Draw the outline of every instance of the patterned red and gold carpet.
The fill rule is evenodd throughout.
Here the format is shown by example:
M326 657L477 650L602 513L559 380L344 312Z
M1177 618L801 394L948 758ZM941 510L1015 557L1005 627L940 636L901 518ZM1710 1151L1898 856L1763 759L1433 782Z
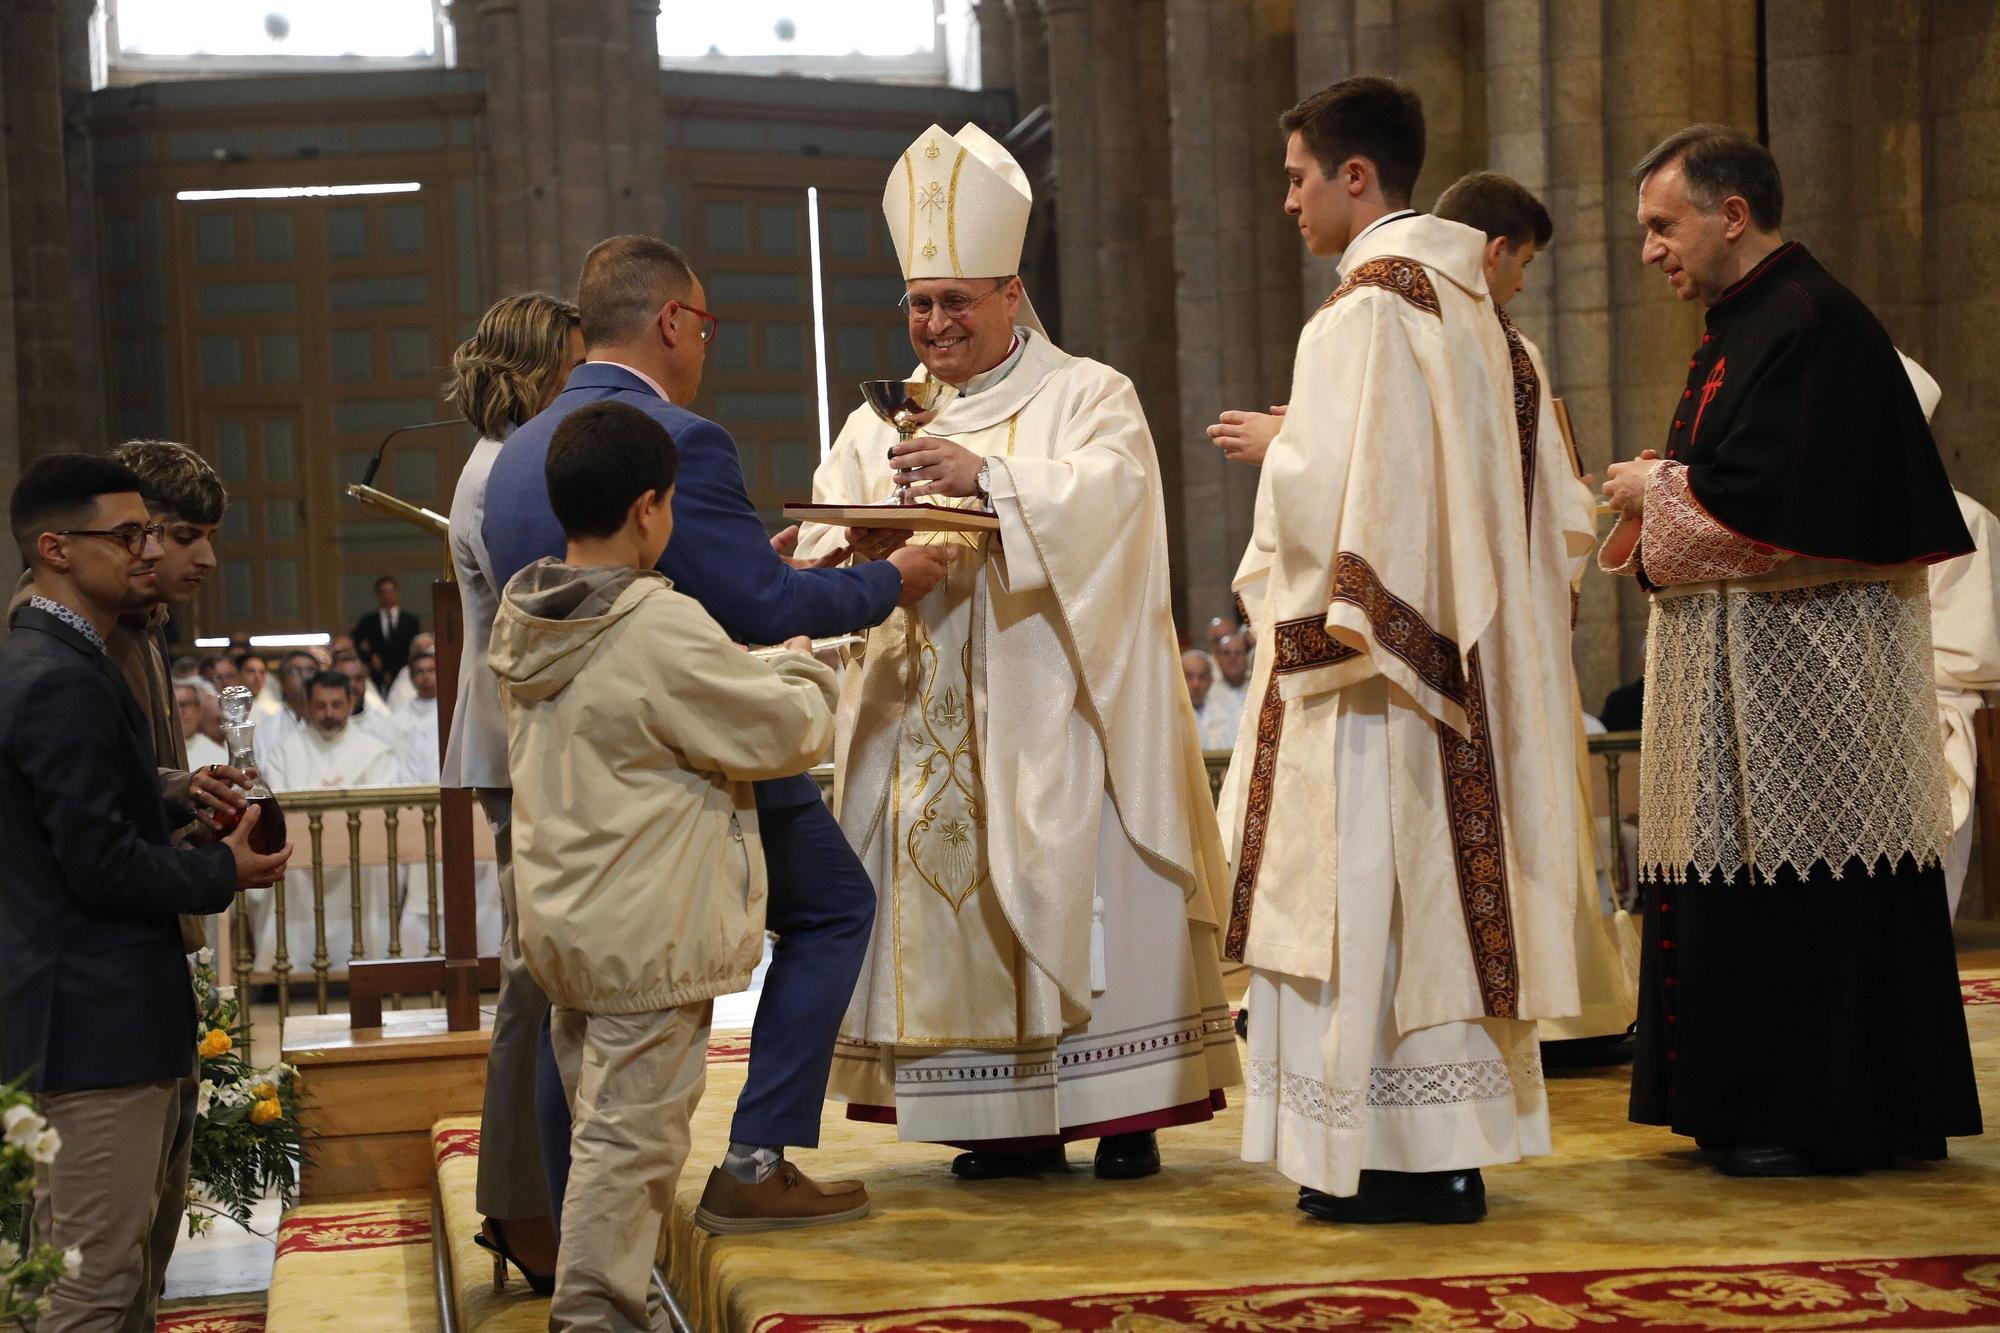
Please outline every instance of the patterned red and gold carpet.
M1098 1183L1081 1149L1069 1176L971 1186L948 1176L949 1149L897 1143L883 1128L849 1122L829 1105L822 1148L796 1157L810 1174L866 1178L876 1213L859 1225L774 1236L713 1238L692 1228L691 1214L712 1160L721 1152L742 1073L740 1050L718 1043L668 1239L677 1294L703 1333L1294 1333L1323 1329L1472 1333L1477 1330L1946 1330L2000 1329L2000 1135L1954 1141L1950 1161L1853 1177L1796 1181L1728 1181L1678 1138L1625 1121L1626 1070L1551 1079L1557 1156L1486 1172L1491 1216L1478 1227L1341 1229L1310 1221L1292 1209L1293 1187L1270 1170L1237 1160L1238 1113L1161 1136L1167 1169L1147 1182ZM543 1329L548 1310L514 1279L494 1292L489 1261L469 1244L478 1131L471 1119L442 1122L434 1140L464 1329ZM1985 1105L2000 1115L2000 953L1965 957L1965 994ZM312 1223L313 1243L350 1256L391 1246L429 1256L428 1224L409 1214L323 1215ZM428 1318L409 1323L356 1321L326 1327L431 1328Z

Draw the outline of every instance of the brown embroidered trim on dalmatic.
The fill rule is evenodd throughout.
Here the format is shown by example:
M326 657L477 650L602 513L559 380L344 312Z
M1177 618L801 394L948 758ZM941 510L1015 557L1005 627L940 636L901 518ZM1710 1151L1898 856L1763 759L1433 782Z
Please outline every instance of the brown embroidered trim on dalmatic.
M1348 273L1340 284L1322 305L1321 310L1332 305L1361 286L1375 286L1394 292L1418 308L1441 318L1441 306L1436 291L1422 266L1414 261L1396 256L1385 256L1364 262Z
M1519 1010L1519 975L1508 890L1506 858L1496 772L1483 694L1477 647L1468 657L1467 736L1440 722L1435 723L1442 760L1447 823L1452 841L1462 908L1485 1015L1495 1018L1516 1018Z
M1333 600L1352 603L1366 615L1376 639L1389 651L1407 663L1414 672L1438 693L1463 707L1467 702L1467 689L1458 645L1432 628L1418 611L1389 592L1366 560L1358 555L1343 551L1335 556Z
M1495 309L1510 350L1514 395L1514 410L1521 457L1524 499L1529 535L1532 534L1533 493L1538 432L1540 385L1531 357L1517 328L1504 311Z
M1258 711L1253 756L1247 789L1243 830L1232 891L1231 912L1224 943L1224 956L1232 962L1243 962L1256 881L1265 847L1274 788L1275 772L1284 711L1277 673L1273 671Z
M1275 629L1275 657L1273 663L1274 674L1280 675L1339 663L1360 656L1357 650L1333 639L1326 629L1323 619L1309 617L1279 623Z

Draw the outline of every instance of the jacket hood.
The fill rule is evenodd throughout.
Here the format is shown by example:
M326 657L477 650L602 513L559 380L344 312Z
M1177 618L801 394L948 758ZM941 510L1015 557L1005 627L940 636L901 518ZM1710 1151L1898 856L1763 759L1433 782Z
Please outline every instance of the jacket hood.
M559 695L591 658L603 634L649 596L672 587L663 574L626 567L572 567L550 556L524 568L506 586L490 640L488 658L495 675L523 701L543 701Z

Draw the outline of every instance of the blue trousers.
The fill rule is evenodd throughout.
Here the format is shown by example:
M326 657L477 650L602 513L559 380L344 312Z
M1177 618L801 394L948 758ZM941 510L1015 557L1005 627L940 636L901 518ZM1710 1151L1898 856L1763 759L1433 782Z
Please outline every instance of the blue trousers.
M778 936L754 1020L748 1069L731 1128L732 1141L763 1147L816 1147L835 1041L865 957L876 907L875 889L825 802L815 799L805 803L758 810L769 888L767 927ZM537 1117L552 1206L558 1229L568 1173L569 1115L546 1029L537 1068Z

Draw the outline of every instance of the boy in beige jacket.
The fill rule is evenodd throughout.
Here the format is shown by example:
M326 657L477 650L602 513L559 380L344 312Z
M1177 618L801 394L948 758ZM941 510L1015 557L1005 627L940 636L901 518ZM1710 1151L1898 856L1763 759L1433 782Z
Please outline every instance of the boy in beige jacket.
M671 531L676 451L667 430L633 407L606 401L577 410L558 427L547 457L548 494L569 543L563 560L545 559L520 571L506 587L488 651L506 709L521 952L550 998L553 1046L574 1121L551 1328L566 1330L649 1329L648 1280L662 1221L689 1149L689 1121L703 1089L712 997L744 989L761 957L766 888L751 781L799 773L826 756L833 741L834 674L796 637L768 664L735 646L704 610L654 569Z

